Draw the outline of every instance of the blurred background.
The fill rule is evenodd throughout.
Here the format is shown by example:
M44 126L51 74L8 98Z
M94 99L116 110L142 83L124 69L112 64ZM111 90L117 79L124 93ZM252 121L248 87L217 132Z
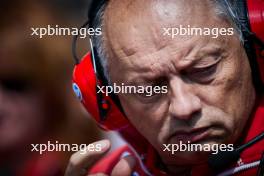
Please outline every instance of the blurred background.
M49 176L62 175L72 152L47 152L41 156L35 152L31 152L31 144L47 144L48 140L54 143L58 141L63 144L88 144L102 138L108 137L113 139L115 137L103 134L101 132L90 118L88 114L74 96L71 89L71 76L74 65L71 50L72 36L46 36L40 39L31 35L31 27L47 27L47 25L66 27L79 27L84 23L87 18L87 11L90 1L88 0L47 0L43 1L35 0L19 0L13 1L1 0L0 11L1 16L0 27L0 36L1 40L0 45L0 176ZM86 53L89 49L88 43L87 39L79 39L77 52L80 57Z

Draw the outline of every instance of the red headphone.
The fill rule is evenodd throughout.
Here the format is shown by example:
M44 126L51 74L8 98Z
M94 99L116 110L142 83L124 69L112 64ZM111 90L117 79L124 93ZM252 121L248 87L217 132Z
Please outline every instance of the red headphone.
M120 109L120 105L119 107L114 99L110 96L107 96L102 93L97 93L98 91L97 86L103 83L98 79L97 70L95 69L97 64L94 59L94 54L92 48L92 52L85 55L81 62L75 66L73 74L73 89L75 93L78 98L83 104L87 110L96 121L98 125L102 128L106 130L119 130L129 125L128 121Z
M256 59L259 67L261 80L264 82L264 50L263 46L264 36L264 1L262 0L248 0L247 5L248 3L248 16L250 24L251 31L258 37L262 46L261 48L257 46L255 46L256 48Z
M75 93L78 98L83 104L87 110L96 121L99 126L106 130L121 130L126 127L131 126L128 121L123 112L120 104L118 101L118 99L113 96L107 96L101 93L97 95L97 85L103 84L99 71L101 71L95 68L99 68L97 54L92 45L92 52L84 56L81 62L76 64L73 74L73 89ZM264 84L264 45L262 41L264 41L264 0L248 0L246 5L238 5L238 10L239 18L241 18L242 24L246 29L243 33L246 40L245 48L252 63L251 66L253 73L254 71L262 78L261 84ZM92 11L96 11L98 7L92 7ZM95 4L98 6L98 0ZM84 26L87 26L87 22ZM254 48L252 53L252 47ZM101 3L104 1L100 1ZM255 67L259 67L258 69Z

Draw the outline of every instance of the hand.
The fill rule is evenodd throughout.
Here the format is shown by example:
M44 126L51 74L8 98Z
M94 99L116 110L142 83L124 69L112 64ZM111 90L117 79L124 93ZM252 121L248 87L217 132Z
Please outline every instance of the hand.
M65 173L65 176L85 176L90 168L101 158L109 151L111 145L109 141L107 140L102 140L94 143L92 144L95 146L99 144L101 145L101 150L99 151L88 151L87 149L87 152L83 153L79 151L73 154L71 157ZM131 175L136 164L136 160L134 157L130 156L126 156L119 161L113 169L111 175L112 176L129 176ZM107 174L100 173L96 173L98 174L92 174L95 175L100 176L104 176Z

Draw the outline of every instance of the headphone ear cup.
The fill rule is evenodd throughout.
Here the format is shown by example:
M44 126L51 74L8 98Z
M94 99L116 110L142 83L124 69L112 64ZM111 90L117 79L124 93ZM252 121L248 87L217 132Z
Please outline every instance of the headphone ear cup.
M257 35L263 42L264 40L264 0L247 0L247 3L248 15L251 31ZM264 48L259 49L258 47L256 52L257 56L257 60L259 68L261 78L262 82L262 86L264 83Z
M107 102L107 107L104 107L108 109L106 118L107 119L103 120L100 119L97 96L96 87L97 87L96 82L96 77L92 63L91 57L91 53L87 53L89 54L85 55L81 62L75 66L73 73L73 90L77 97L82 103L86 109L96 121L98 125L102 128L106 130L118 130L122 128L127 127L129 123L127 119L119 109L112 99L104 94L103 97L104 101Z
M254 32L258 37L264 41L264 0L249 0L247 1L248 9L248 14L251 28L252 32Z
M89 112L92 117L97 123L99 126L105 130L118 130L119 134L141 155L145 155L149 147L149 143L129 122L118 107L111 98L104 95L104 99L108 102L109 110L107 114L107 118L103 121L100 120L99 111L97 102L96 89L96 79L94 69L92 64L91 53L87 53L79 64L75 66L73 73L73 90L78 98L82 103L87 111Z

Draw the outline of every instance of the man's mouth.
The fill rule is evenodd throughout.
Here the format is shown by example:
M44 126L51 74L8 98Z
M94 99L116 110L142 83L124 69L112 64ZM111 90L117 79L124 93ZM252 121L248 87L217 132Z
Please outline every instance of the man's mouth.
M175 144L180 143L180 140L183 143L189 143L187 142L193 143L197 143L205 139L209 136L209 131L210 127L203 127L201 128L197 128L189 130L179 130L172 134L169 138L169 142Z

